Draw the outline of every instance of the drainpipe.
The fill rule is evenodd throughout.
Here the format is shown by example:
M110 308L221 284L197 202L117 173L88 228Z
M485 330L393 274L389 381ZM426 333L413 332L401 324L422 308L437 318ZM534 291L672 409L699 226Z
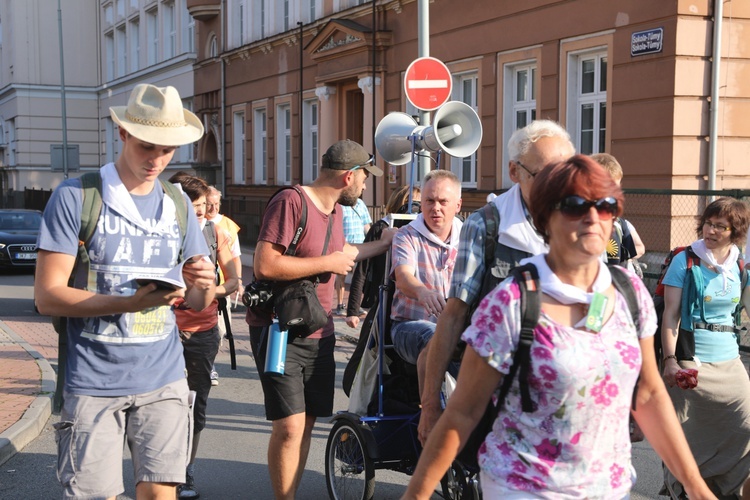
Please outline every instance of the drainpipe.
M219 115L221 122L221 141L220 145L221 157L221 190L224 196L227 196L226 189L226 123L225 108L226 104L225 79L225 63L224 54L226 49L225 34L225 11L226 0L222 0L220 12L221 18L220 24L221 26L221 39L220 62L220 110Z
M720 81L721 41L723 13L723 0L714 0L714 7L713 46L713 56L711 78L710 126L709 147L708 176L708 190L716 190L716 168L718 133L719 89Z

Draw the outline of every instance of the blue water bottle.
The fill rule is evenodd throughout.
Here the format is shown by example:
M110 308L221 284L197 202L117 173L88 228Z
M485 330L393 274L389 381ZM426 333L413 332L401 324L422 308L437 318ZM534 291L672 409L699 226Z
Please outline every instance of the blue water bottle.
M284 371L286 354L288 334L287 330L281 331L279 325L278 320L274 319L272 324L268 329L268 336L265 363L264 369L267 374L275 376L280 376L284 375Z

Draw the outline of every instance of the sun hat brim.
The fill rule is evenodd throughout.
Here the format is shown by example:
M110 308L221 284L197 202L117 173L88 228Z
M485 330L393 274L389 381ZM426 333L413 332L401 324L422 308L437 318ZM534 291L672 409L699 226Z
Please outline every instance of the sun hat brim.
M113 121L119 126L126 130L130 134L138 139L152 144L166 146L179 146L196 142L201 138L204 132L204 128L200 120L195 114L188 110L183 108L185 125L167 127L161 126L156 126L133 122L126 117L127 106L112 106L110 109L110 114Z

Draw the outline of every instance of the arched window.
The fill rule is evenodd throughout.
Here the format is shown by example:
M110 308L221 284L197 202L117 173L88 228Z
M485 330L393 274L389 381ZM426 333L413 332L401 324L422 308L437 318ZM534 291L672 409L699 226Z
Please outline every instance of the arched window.
M211 36L208 43L208 48L207 52L208 58L214 58L218 56L218 45L217 38L215 35L211 35Z

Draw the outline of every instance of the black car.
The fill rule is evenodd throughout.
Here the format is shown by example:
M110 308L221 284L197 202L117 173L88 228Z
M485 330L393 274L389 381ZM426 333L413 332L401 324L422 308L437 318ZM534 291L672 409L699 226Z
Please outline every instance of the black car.
M42 213L36 210L14 209L0 209L0 269L34 269L37 256L37 239L42 219Z

